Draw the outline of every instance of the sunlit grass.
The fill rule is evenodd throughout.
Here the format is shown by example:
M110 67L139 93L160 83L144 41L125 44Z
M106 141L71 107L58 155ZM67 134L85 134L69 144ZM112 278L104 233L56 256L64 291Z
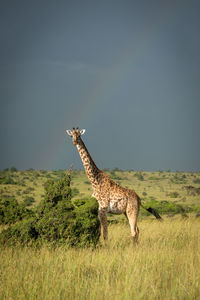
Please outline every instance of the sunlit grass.
M45 246L39 249L17 247L1 249L0 260L1 283L0 288L0 299L97 299L194 299L198 299L200 292L200 221L191 217L185 220L177 219L165 219L163 223L151 219L139 221L140 234L139 243L133 248L128 224L109 225L109 241L107 246L103 246L103 241L97 249L68 249L64 247L51 250Z
M152 172L116 171L115 175L121 179L116 181L122 186L134 189L141 198L148 200L152 197L159 201L165 200L179 202L180 204L199 205L199 195L192 195L186 191L185 186L193 186L198 188L199 184L194 182L196 180L200 180L200 173L192 173L180 172L176 173L168 172ZM47 179L58 179L60 175L63 175L66 171L62 170L57 172L51 171L34 170L30 171L21 171L10 173L9 171L7 174L12 177L16 184L0 184L0 192L2 196L11 197L15 197L20 202L22 202L26 196L32 196L35 200L34 206L36 206L41 200L44 193L44 184ZM92 196L92 188L84 171L73 170L72 173L72 180L71 184L72 188L77 188L80 193L73 198L87 198ZM185 177L181 184L179 181L174 180L174 176L180 177L184 176ZM178 198L171 198L169 194L177 191L178 195ZM136 175L141 173L144 179L139 181ZM26 194L26 190L31 188L34 189ZM143 195L144 191L147 195Z

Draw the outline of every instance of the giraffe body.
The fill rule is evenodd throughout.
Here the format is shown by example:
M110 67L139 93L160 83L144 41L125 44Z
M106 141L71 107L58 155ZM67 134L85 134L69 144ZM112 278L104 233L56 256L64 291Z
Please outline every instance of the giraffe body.
M105 242L108 238L107 219L107 213L120 214L124 213L128 220L131 228L131 233L134 242L138 240L139 230L137 226L137 219L139 211L140 201L139 197L134 190L128 189L120 186L111 179L109 175L105 173L98 169L93 160L82 140L80 135L84 133L84 130L79 131L78 127L76 130L73 127L73 131L67 130L67 133L72 137L73 143L77 148L83 163L87 176L91 183L93 188L93 192L92 196L95 197L98 202L99 206L99 217L101 224L103 228L103 235Z

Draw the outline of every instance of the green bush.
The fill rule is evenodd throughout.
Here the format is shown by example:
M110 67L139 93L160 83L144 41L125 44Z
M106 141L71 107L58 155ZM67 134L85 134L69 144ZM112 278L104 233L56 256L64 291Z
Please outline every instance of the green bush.
M116 180L121 180L121 176L120 178L118 175L116 175L115 171L119 171L115 169L111 171L110 174L111 179Z
M50 180L45 183L45 197L37 207L35 210L35 215L27 220L23 220L14 225L6 230L3 230L0 236L0 243L3 244L12 245L18 243L22 244L22 245L35 243L38 244L45 242L50 243L53 245L59 245L65 243L71 246L81 247L90 245L95 246L99 240L100 232L100 224L98 218L98 207L97 202L93 198L85 200L80 200L83 202L78 205L72 203L71 198L70 177L66 174L63 178L57 181Z
M17 172L17 168L13 166L11 167L10 168L10 172Z
M24 194L28 194L35 190L34 188L30 187L27 188L27 189L23 191Z
M155 176L151 176L147 179L150 180L160 180L161 178Z
M23 202L25 206L31 206L35 201L36 200L32 197L28 196L26 196Z
M3 176L5 175L0 175L0 184L15 184L15 183L11 176L9 175Z
M141 173L137 173L134 175L138 180L143 181L144 179L143 175Z
M185 184L186 182L186 180L185 175L179 174L177 173L176 172L170 180L172 183L179 184Z
M200 178L196 178L198 179L195 179L194 178L193 183L200 184Z
M79 190L76 188L72 188L72 197L77 196L79 194Z
M73 230L74 230L74 234L72 236L71 243L80 247L83 246L94 245L94 246L98 243L100 235L100 223L98 217L98 204L95 198L91 198L82 200L82 204L75 208L76 220Z
M16 199L14 198L2 198L4 199L0 199L0 224L12 224L18 221L24 219L22 218L28 217L32 215L32 213L31 211L26 209L24 205L18 203Z
M0 244L2 245L13 246L17 244L23 246L27 245L31 245L37 241L38 237L38 233L36 229L36 220L33 216L33 218L24 219L12 226L7 229L2 231L0 235Z
M176 198L180 195L176 192L172 192L168 195L172 198Z
M163 200L164 201L149 200L151 201L145 201L143 204L143 206L147 208L151 207L158 211L159 214L181 214L193 211L191 207L183 206L179 204L176 204L176 203ZM142 208L141 209L141 214L144 215L150 215L150 213Z

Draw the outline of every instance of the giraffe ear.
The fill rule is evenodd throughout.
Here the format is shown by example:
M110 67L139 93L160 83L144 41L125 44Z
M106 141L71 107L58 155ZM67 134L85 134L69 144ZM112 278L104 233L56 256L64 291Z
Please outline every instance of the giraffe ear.
M66 130L67 134L70 136L72 136L72 131L70 130Z
M81 129L83 130L80 130L80 134L83 135L84 134L86 130L85 129Z

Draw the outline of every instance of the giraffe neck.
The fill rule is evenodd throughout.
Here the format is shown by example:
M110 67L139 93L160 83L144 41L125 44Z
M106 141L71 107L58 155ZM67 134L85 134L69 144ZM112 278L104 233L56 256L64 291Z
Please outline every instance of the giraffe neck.
M79 153L88 178L93 186L94 188L98 183L98 175L100 171L96 165L95 164L91 156L82 140L80 139L79 143L77 146L78 151Z

